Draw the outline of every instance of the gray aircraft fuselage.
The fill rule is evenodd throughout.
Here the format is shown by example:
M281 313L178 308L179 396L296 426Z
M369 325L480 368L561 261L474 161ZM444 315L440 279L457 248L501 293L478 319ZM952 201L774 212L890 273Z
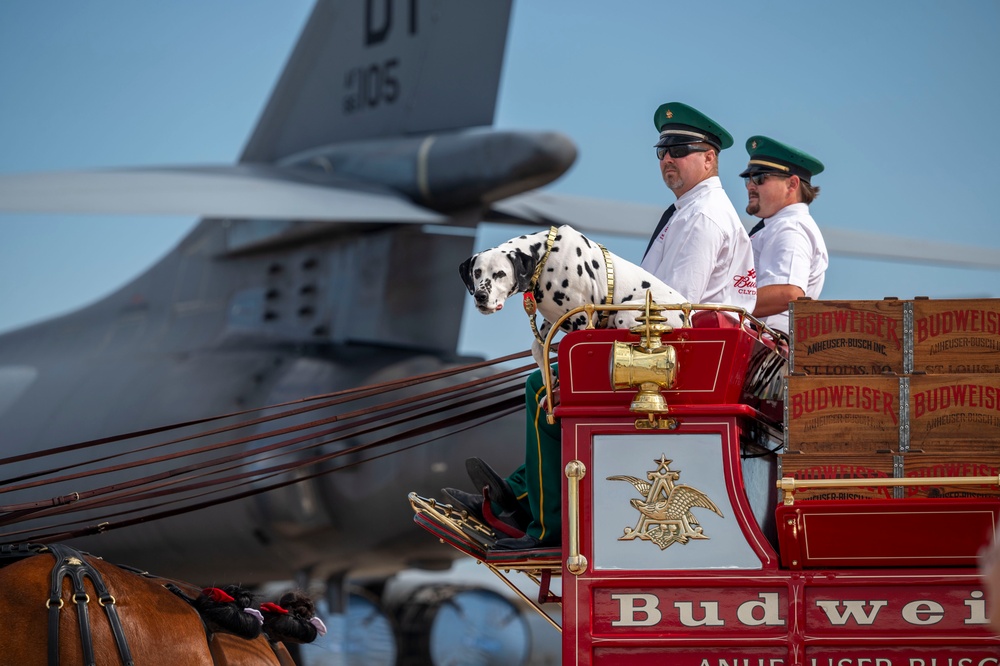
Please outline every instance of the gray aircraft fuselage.
M577 155L572 142L557 133L490 131L511 3L428 2L418 0L319 0L237 165L230 167L153 169L53 175L51 180L7 178L0 195L10 210L92 210L106 201L106 212L200 210L209 215L161 261L122 289L77 312L0 336L0 458L197 419L249 411L231 422L270 412L271 405L419 374L463 362L455 354L466 293L456 267L473 252L474 228L491 202L550 182L566 171ZM330 473L238 501L82 538L79 545L111 560L190 580L258 582L305 574L322 577L358 568L390 570L452 556L413 528L406 492L435 495L442 486L468 487L463 462L469 456L485 456L501 470L514 468L523 458L523 415L516 414L469 432L337 471L338 461L307 470ZM84 470L95 455L145 446L147 437L0 467L0 479L54 466ZM0 505L72 493L96 483L89 477L0 496ZM31 534L38 521L0 527L1 532ZM126 482L140 473L124 469L99 484ZM320 446L323 453L352 445L349 440ZM95 508L86 524L99 525L103 512ZM254 205L287 214L254 214ZM257 444L241 444L249 458Z

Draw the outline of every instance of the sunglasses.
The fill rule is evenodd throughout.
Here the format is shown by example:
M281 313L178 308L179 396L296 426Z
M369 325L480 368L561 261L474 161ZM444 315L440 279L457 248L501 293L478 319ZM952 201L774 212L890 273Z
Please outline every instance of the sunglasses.
M753 183L754 185L759 186L763 184L769 177L776 177L785 178L790 177L785 174L769 173L759 173L744 177L745 184Z
M685 157L694 152L707 152L710 148L702 147L698 147L692 144L680 144L682 145L662 146L656 146L656 154L658 159L662 160L668 153L672 159L677 159Z

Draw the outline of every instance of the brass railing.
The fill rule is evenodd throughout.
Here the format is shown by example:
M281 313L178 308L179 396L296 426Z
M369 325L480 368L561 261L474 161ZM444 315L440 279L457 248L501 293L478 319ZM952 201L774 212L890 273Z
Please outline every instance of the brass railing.
M799 489L812 488L900 487L907 486L947 485L954 486L985 485L1000 485L1000 475L995 476L955 477L886 478L815 479L797 479L790 477L783 477L776 482L776 486L784 492L784 505L794 505L794 492Z

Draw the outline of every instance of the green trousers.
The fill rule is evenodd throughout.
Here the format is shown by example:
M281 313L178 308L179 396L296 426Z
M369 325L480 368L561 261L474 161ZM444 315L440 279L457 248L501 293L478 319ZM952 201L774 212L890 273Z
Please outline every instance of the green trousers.
M547 422L545 409L539 406L539 400L545 392L541 370L535 370L526 380L526 438L525 463L517 469L506 479L524 508L533 518L525 532L539 540L543 546L558 546L561 542L561 493L563 474L561 455L561 428L559 423L551 425ZM558 364L552 366L554 376L558 376Z

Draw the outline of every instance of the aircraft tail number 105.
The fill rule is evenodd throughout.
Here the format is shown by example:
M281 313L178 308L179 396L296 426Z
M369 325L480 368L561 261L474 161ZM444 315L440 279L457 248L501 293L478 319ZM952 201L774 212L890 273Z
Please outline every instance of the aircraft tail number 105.
M366 65L352 67L345 73L343 107L345 113L349 114L376 108L382 104L392 104L400 98L401 86L398 76L400 61L399 57L391 57ZM366 48L380 44L387 40L394 27L394 7L401 6L408 14L406 26L409 35L417 35L417 0L365 0L364 44Z

